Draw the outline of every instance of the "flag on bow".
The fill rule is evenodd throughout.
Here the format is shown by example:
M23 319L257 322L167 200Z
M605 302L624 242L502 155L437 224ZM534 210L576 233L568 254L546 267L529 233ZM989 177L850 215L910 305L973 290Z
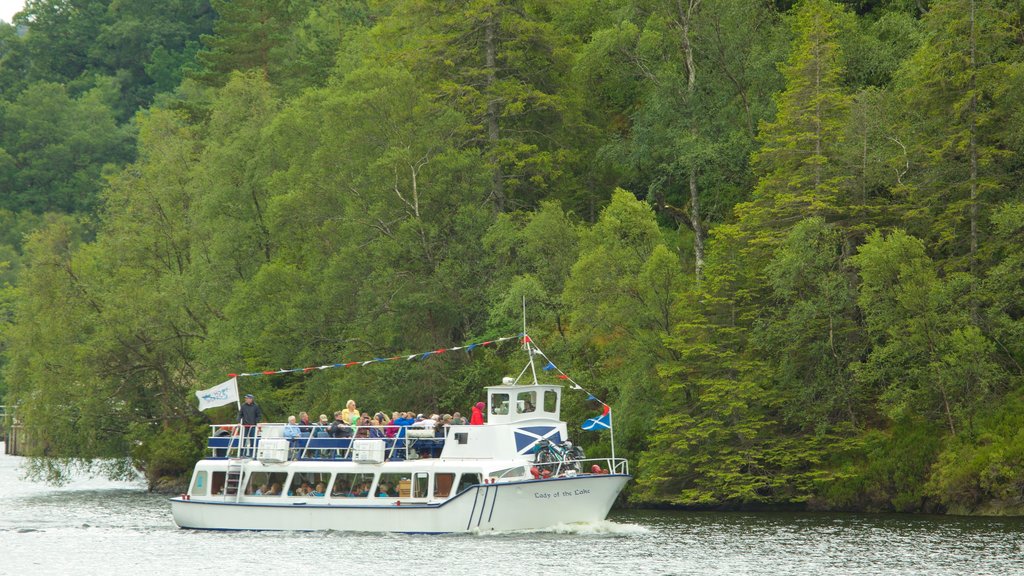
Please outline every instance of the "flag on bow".
M612 427L611 422L610 406L605 405L602 415L588 419L583 423L582 428L584 430L591 431L604 429L611 430Z
M197 391L195 393L199 401L199 410L202 411L210 408L222 406L234 402L238 402L239 398L236 377L232 377L231 379L209 389Z

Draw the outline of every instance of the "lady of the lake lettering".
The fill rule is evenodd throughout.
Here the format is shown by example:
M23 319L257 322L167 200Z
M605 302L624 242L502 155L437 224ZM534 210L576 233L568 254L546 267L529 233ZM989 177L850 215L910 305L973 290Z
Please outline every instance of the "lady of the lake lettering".
M544 499L564 497L570 497L590 494L590 489L575 489L574 491L562 490L564 491L544 492L535 492L534 495L536 499Z

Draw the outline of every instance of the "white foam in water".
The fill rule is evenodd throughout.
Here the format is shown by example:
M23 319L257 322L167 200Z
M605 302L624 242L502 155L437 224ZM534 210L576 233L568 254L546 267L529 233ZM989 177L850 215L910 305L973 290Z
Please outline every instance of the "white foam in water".
M629 536L644 535L652 532L649 528L634 524L615 522L608 520L593 522L565 524L557 524L546 528L514 531L484 531L477 533L482 536L514 534L562 534L608 536Z

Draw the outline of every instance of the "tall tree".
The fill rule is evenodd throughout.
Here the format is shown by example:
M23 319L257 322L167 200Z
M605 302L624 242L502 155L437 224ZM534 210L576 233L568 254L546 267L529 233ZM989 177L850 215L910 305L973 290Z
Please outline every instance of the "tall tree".
M1018 31L1021 26L1021 13L1014 2L979 2L975 0L943 0L934 3L923 19L929 37L904 67L898 80L908 116L910 131L907 137L915 161L909 191L914 207L907 215L909 225L923 236L934 239L944 256L966 262L964 267L976 272L990 207L1006 197L1020 171L1020 163L1009 151L1019 126L1015 113L1020 107L1024 75Z
M440 98L468 118L472 127L463 137L488 160L491 178L489 200L498 212L533 206L546 195L568 196L576 186L563 167L577 162L572 150L559 144L577 139L573 131L583 128L570 104L571 99L566 82L571 62L565 39L551 24L548 3L531 0L476 0L472 2L415 0L395 3L390 18L383 21L379 30L398 47L399 55L426 84L433 97Z

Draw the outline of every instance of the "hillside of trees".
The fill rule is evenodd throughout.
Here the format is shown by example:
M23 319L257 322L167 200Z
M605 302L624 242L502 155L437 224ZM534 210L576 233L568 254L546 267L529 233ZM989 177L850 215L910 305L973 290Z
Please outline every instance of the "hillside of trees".
M211 423L232 421L233 407L197 412L194 391L222 382L227 373L275 370L417 353L521 333L524 296L530 336L567 374L613 406L617 451L631 459L630 504L699 507L795 506L816 509L1024 515L1024 4L1006 0L190 0L30 0L12 25L0 24L0 394L33 438L33 472L55 481L76 466L117 477L139 468L153 487L190 473ZM525 357L515 344L418 360L240 379L274 422L301 411L330 413L352 398L367 409L466 412L487 386L521 369ZM608 434L577 430L600 406L567 389L562 413L590 456L608 455Z

